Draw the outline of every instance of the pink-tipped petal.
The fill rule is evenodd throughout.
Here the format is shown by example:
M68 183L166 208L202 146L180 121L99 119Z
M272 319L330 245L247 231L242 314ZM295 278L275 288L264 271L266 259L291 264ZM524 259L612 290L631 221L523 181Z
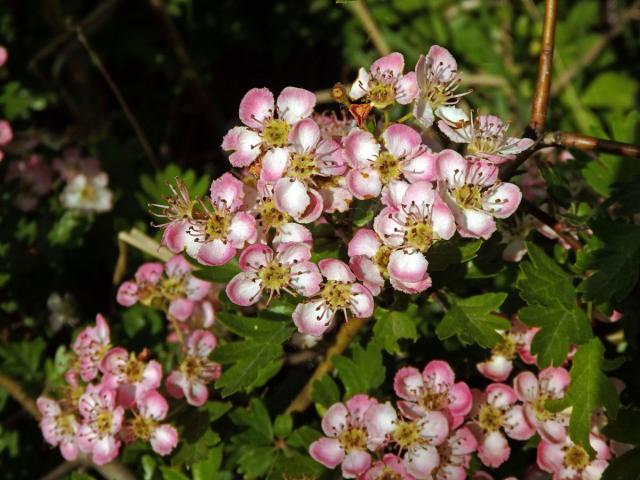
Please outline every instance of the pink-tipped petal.
M428 151L424 151L404 163L403 168L403 175L409 182L414 183L420 181L426 181L431 182L437 180L438 174L437 154Z
M335 312L329 308L323 300L317 300L305 303L299 303L296 307L292 315L294 323L298 329L299 332L311 335L317 337L322 336L327 329L331 326Z
M355 478L365 473L367 469L371 466L371 456L369 452L362 450L355 450L347 453L342 463L342 474L344 478Z
M507 380L513 369L513 362L509 359L502 355L496 355L492 355L488 361L477 364L478 371L485 377L495 382L501 382Z
M142 265L137 270L135 275L136 281L140 283L155 284L158 282L164 270L164 266L160 263L156 262L150 262Z
M294 150L301 153L314 149L320 140L320 128L314 120L310 118L306 118L296 123L289 135L289 142Z
M154 431L151 437L150 442L153 450L158 454L164 456L170 454L178 443L178 434L176 429L170 425L159 425Z
M365 69L361 67L358 72L358 76L352 85L349 91L349 97L354 100L360 99L367 94L369 85L370 77L369 72Z
M390 254L388 268L390 276L404 282L419 282L425 279L427 275L428 262L422 253L414 250L397 250Z
M397 396L406 400L413 401L417 401L420 397L424 384L422 375L419 370L413 367L402 367L395 375L393 384L394 386L394 390Z
M309 448L309 453L312 458L331 470L341 463L345 457L345 452L338 440L327 438L320 438L320 439L312 443Z
M239 117L242 122L249 127L256 129L262 129L262 124L264 120L272 117L274 109L274 97L270 90L266 88L253 88L247 92L240 102L239 111Z
M406 469L410 474L419 479L425 479L431 476L440 464L440 456L436 448L429 445L420 446L409 451L404 458L404 465Z
M128 307L134 305L138 300L138 285L134 282L130 281L126 281L119 287L116 298L118 303L123 306Z
M277 148L273 148L266 152L263 158L260 173L260 179L267 182L274 182L284 176L287 167L289 163L289 159L290 153L288 149L283 147L279 147Z
M467 170L467 161L457 152L453 150L448 149L441 151L438 155L438 169L440 178L446 181L451 186L455 186L463 184L465 179L465 174Z
M322 280L322 276L318 268L314 263L308 262L301 262L291 266L291 274L292 276L291 283L296 292L305 297L311 297L320 291L320 287Z
M342 403L336 403L327 409L322 419L321 426L324 433L330 437L337 437L345 431L349 423L349 413L347 407Z
M511 452L510 447L506 439L502 433L498 431L494 431L487 434L482 440L478 448L478 456L484 465L494 468L496 468L503 464L509 457Z
M509 183L501 183L491 194L483 198L483 209L492 215L497 218L506 218L513 214L518 207L522 198L522 194L520 190L516 185Z
M254 304L261 298L262 288L262 283L255 274L246 272L242 272L233 277L233 278L227 285L225 290L228 297L234 304L241 306L249 306Z
M241 206L244 194L243 183L234 177L229 173L225 173L220 177L212 181L210 188L210 196L211 200L214 204L222 207L223 206L234 211Z
M396 86L397 91L396 98L397 102L402 105L406 105L412 102L417 96L419 92L419 87L417 82L417 78L415 72L409 72L402 77L398 82Z
M375 232L373 230L366 228L360 228L353 236L348 245L348 255L351 257L358 255L363 255L369 257L374 257L382 243Z
M232 166L240 168L250 166L258 157L261 152L259 147L262 141L260 136L257 132L245 128L245 129L238 133L236 146L236 150L230 155L229 160Z
M390 73L392 76L397 77L403 73L404 65L405 64L403 55L397 52L393 52L378 59L372 63L370 70L374 76L378 76L384 73Z
M533 402L538 398L539 390L538 380L532 372L526 371L518 374L513 380L514 389L519 399L524 402Z
M396 157L402 157L407 155L414 151L421 143L421 137L419 133L412 128L402 124L392 124L382 133L382 138L387 149L390 153Z
M192 314L194 309L195 303L191 300L183 298L177 298L170 302L168 313L172 316L179 321L186 321Z
M318 264L321 272L327 280L349 283L355 282L356 279L354 275L346 264L340 260L334 259L322 259Z
M206 265L216 266L225 264L231 260L235 256L236 250L231 244L230 242L225 242L219 239L215 239L202 245L198 251L198 261Z
M351 311L354 316L358 318L368 318L372 316L375 304L370 291L365 286L356 283L351 286Z
M469 238L481 238L486 240L489 239L496 229L496 225L492 216L482 211L467 209L465 209L460 211L456 218L459 228L459 232L462 237Z
M522 405L516 405L509 409L505 416L503 425L506 433L511 438L522 441L530 438L535 434L536 430L526 419Z
M254 244L245 248L239 257L238 261L241 269L248 272L252 272L265 266L273 259L273 250L269 247L263 244Z
M294 217L302 217L311 201L308 190L304 183L298 180L291 178L282 178L276 182L274 190L276 207L281 211L285 212Z
M361 200L375 198L380 194L382 187L382 182L378 173L376 170L370 168L366 168L361 170L355 169L350 171L347 175L347 181L349 189L353 196Z
M277 100L277 106L280 118L284 119L288 124L294 124L300 120L310 116L315 106L316 98L314 93L305 89L298 88L289 86L283 89Z
M235 248L242 248L246 242L250 242L255 241L257 233L255 217L245 212L237 212L234 216L231 222L227 238L228 242Z
M363 167L368 167L378 156L380 152L380 146L370 132L358 129L353 129L344 140L345 153L350 163L353 168Z

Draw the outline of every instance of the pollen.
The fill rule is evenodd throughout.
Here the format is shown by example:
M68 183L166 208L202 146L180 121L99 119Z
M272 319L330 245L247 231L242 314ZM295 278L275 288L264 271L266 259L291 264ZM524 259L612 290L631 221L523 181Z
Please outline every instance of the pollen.
M290 277L289 269L276 260L273 260L263 268L259 270L258 275L262 282L263 288L278 291L289 283Z
M395 442L400 448L402 450L408 449L413 446L420 443L421 438L419 426L415 422L400 421L397 424L393 433L393 438Z
M422 219L417 219L410 217L407 222L405 229L405 241L407 245L420 251L425 251L429 249L433 242L433 233L431 225Z
M567 449L564 454L564 463L567 468L573 469L577 471L581 471L589 465L590 459L588 454L583 447L577 445L573 445Z
M258 224L266 229L277 228L286 223L291 222L291 217L287 214L282 212L277 209L273 200L269 198L260 202L258 207L257 218Z
M484 404L480 409L478 416L478 423L481 428L488 432L497 431L502 425L504 421L504 415L502 411L496 407L488 404Z
M206 219L205 232L209 240L222 239L226 238L230 225L231 221L230 217L223 212L215 210L208 213L208 218Z
M456 204L463 209L480 209L482 205L482 194L481 189L478 185L466 184L459 187L454 190L453 194Z
M123 372L128 378L129 382L134 383L142 381L145 367L145 365L137 359L133 353L131 353L129 359L125 363L123 367Z
M94 423L96 430L100 436L104 436L109 435L111 431L112 421L112 412L107 410L102 410L97 416Z
M183 277L177 276L172 277L166 277L161 280L160 287L160 291L163 297L169 300L180 298L186 296L186 286Z
M316 166L316 161L315 156L309 153L293 153L290 158L289 169L287 173L288 176L302 181L307 180L313 176L318 174L318 170Z
M400 177L401 173L401 161L389 152L382 152L377 158L374 163L374 167L379 173L382 183L386 184Z
M392 83L382 81L373 78L369 81L368 90L368 96L370 101L376 108L383 109L389 106L394 102L396 95L396 90Z
M392 251L389 247L385 245L381 245L374 256L372 260L374 264L378 267L381 272L387 273L387 269L390 257Z
M140 439L144 441L148 441L151 437L154 431L157 426L157 423L151 419L136 415L131 421L130 424L131 430L136 439Z
M366 433L363 429L359 428L349 428L340 435L338 439L340 443L344 449L347 453L354 450L366 450L366 442L367 438Z
M350 304L351 298L351 284L329 280L326 284L321 292L321 296L332 310L339 310L347 308Z
M492 352L495 355L500 355L509 360L515 358L517 344L516 339L511 335L504 335L501 341L493 347Z
M281 119L270 119L265 122L262 137L264 142L270 147L283 147L287 146L290 126L287 122Z

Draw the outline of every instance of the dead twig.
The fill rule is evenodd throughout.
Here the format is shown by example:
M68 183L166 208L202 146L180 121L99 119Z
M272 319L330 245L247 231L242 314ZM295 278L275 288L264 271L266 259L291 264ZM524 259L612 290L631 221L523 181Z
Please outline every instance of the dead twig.
M635 145L611 140L601 139L573 132L566 132L559 131L546 133L543 138L541 144L543 146L554 146L568 148L572 148L585 151L593 151L609 153L634 158L640 158L640 145Z

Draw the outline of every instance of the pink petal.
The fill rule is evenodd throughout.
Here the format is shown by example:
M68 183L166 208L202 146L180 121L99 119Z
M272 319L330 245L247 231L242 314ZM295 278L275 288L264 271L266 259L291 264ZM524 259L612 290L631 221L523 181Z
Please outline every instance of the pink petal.
M355 478L365 472L371 466L371 456L369 452L361 450L355 450L347 453L342 463L342 473L344 478Z
M337 440L328 438L321 438L312 443L309 448L309 453L312 458L326 467L332 469L341 463L345 457L345 453L341 445Z
M371 450L375 450L385 444L388 435L393 432L398 416L395 410L389 402L382 404L375 404L369 407L366 412L364 421L369 438L367 446Z
M301 223L310 223L316 221L321 215L323 211L324 207L323 203L323 199L319 192L313 188L309 188L308 191L310 201L309 204L301 216L295 217L294 216L295 220Z
M160 263L156 262L150 262L144 264L140 266L136 272L135 277L137 282L141 283L156 284L159 280L164 270L164 266Z
M277 259L283 264L289 265L291 266L296 263L309 261L311 257L311 247L307 244L300 242L283 244L278 246L278 250Z
M453 150L445 149L438 154L438 169L440 178L445 181L451 186L458 186L464 184L465 180L465 176L467 169L467 161L460 154Z
M268 246L261 244L254 244L245 248L239 257L239 266L244 271L254 271L267 265L273 258L273 250Z
M187 387L187 383L186 379L183 374L176 370L173 370L167 377L165 382L167 389L168 393L173 397L178 399L182 398Z
M155 390L150 390L142 395L137 402L138 407L142 416L153 420L160 421L165 419L169 408L169 406L165 398Z
M165 273L170 277L181 277L191 272L191 266L189 262L181 255L175 255L165 263Z
M404 58L402 54L397 52L393 52L385 56L384 56L373 62L370 69L371 73L375 76L378 76L383 73L389 72L395 77L400 75L403 73L404 65Z
M425 97L419 95L415 103L412 111L415 118L420 124L423 128L427 129L431 127L435 119L434 112L431 103L427 101Z
M177 431L173 426L164 424L157 427L153 433L150 441L153 451L163 456L170 454L178 443L178 435Z
M522 198L522 194L520 190L516 185L509 183L501 183L491 194L483 198L483 209L492 215L497 218L506 218L513 214L518 207Z
M323 432L330 437L337 437L345 431L349 424L349 413L347 407L342 403L336 403L329 407L323 416L321 424Z
M208 397L208 390L207 386L203 383L199 381L193 381L188 384L188 387L185 394L187 401L190 405L198 407L203 405L207 401Z
M353 129L344 140L345 153L350 163L353 168L364 167L368 167L378 156L381 148L374 136L370 132L358 129Z
M229 242L224 242L218 238L202 245L198 252L198 261L206 265L213 265L211 266L223 265L230 261L235 256L236 250Z
M391 277L404 282L419 282L425 280L427 273L428 263L423 254L414 250L395 250L389 257L388 271Z
M252 305L260 300L262 292L262 283L254 273L242 272L233 277L233 278L227 285L225 291L230 300L235 304L241 306L247 306Z
M111 436L107 436L102 438L97 439L92 448L92 460L97 465L103 465L112 461L118 456L121 443L120 441Z
M502 355L492 355L488 361L476 364L478 371L485 377L495 382L501 382L507 380L513 369L513 362Z
M537 453L537 465L543 470L549 473L554 473L561 468L562 468L564 459L563 444L553 444L543 440L538 444Z
M429 50L426 59L426 65L430 66L433 72L438 72L439 74L438 79L443 82L447 82L453 79L457 72L457 62L448 50L438 45L433 45Z
M436 192L431 182L421 181L409 185L403 197L402 202L403 205L408 205L413 204L417 205L420 210L424 205L424 207L433 205L436 200Z
M398 370L394 378L394 391L398 397L412 401L417 401L420 397L424 384L422 375L419 370L413 367L404 367Z
M378 295L385 283L385 281L378 268L369 257L362 255L357 255L350 258L349 266L357 278L357 279L361 281L373 295Z
M239 110L239 117L242 122L249 127L257 129L262 129L262 121L273 116L274 104L274 97L270 90L266 88L253 88L246 93L240 103Z
M404 458L404 466L408 472L417 478L429 478L440 465L440 456L436 448L429 445L419 446L408 452L407 453Z
M135 282L127 281L120 285L118 290L116 299L120 305L128 307L134 305L138 300L138 286Z
M302 242L311 245L312 243L312 234L307 228L302 225L295 223L287 223L280 226L271 244L277 249L280 244L295 242Z
M231 222L227 239L234 248L242 248L246 242L251 242L255 240L257 233L256 226L256 222L254 217L245 212L237 212L234 216Z
M371 168L361 169L362 170L357 169L351 170L347 175L347 180L349 189L353 196L359 199L369 199L377 197L380 193L382 188L382 182L377 171Z
M301 262L291 266L291 272L292 278L291 283L296 292L306 297L311 297L320 291L320 286L322 282L322 276L319 271L317 266L313 263L309 262Z
M478 447L478 456L484 465L494 468L496 468L503 464L509 457L511 452L510 447L506 439L502 433L497 431L486 434Z
M43 416L44 417L53 417L58 415L61 411L57 401L41 396L37 398L36 404L38 409Z
M276 207L281 211L288 213L294 217L298 217L302 216L309 205L311 201L307 187L301 181L291 178L282 178L276 182L274 190Z
M409 294L413 294L420 293L426 290L432 286L432 280L428 273L424 280L417 282L404 282L393 277L390 278L390 282L392 286L395 290L403 292Z
M217 179L212 181L210 189L210 197L212 202L218 206L223 206L234 211L242 205L244 194L242 182L229 173L226 173Z
M323 300L316 300L305 303L299 303L296 307L292 315L294 323L298 329L299 332L308 334L314 336L319 337L331 326L334 315L334 311L329 308Z
M393 247L401 247L404 242L404 228L402 227L406 220L406 214L391 207L386 207L374 218L374 230L385 245Z
M522 405L516 405L509 409L505 417L503 425L506 433L511 438L522 441L530 438L534 435L536 431L535 427L531 425L525 417Z
M266 152L263 158L260 173L260 179L267 182L274 182L284 176L289 162L290 153L288 149L283 147L279 147L277 148L273 148Z
M553 397L551 398L559 398L563 397L571 381L569 373L565 368L559 367L549 367L539 372L539 378L543 389Z
M288 124L293 124L300 120L310 116L315 106L316 100L314 93L304 89L289 86L283 89L277 100L277 105L280 118L285 120Z
M197 278L192 276L189 276L186 283L187 297L189 300L196 301L201 301L205 299L208 295L212 287L212 284L206 281Z
M168 313L174 317L179 321L186 321L192 314L194 309L195 303L191 300L183 298L177 298L170 302Z
M257 158L261 152L259 147L262 141L260 135L256 132L245 128L245 129L239 132L237 139L236 150L230 155L229 160L232 166L241 168L251 165Z
M161 365L155 360L150 360L146 366L143 373L143 379L139 385L145 390L153 390L160 387L163 375L163 371Z
M202 357L207 357L215 348L217 344L217 339L211 332L199 329L193 331L187 340L187 346L190 353Z
M354 275L346 264L340 260L334 259L322 259L318 264L321 272L327 280L349 283L355 282L356 279Z
M75 442L64 442L60 443L60 451L64 459L70 462L74 461L78 458L79 450L78 446Z
M404 162L403 167L403 175L409 182L414 183L420 181L426 181L431 182L437 180L438 176L438 172L437 155L429 151L424 151L424 152Z
M349 97L354 100L360 99L367 94L368 90L368 85L370 80L370 76L369 72L365 69L361 67L358 71L358 76L352 85L349 91Z
M507 385L499 383L492 383L485 390L486 399L488 404L500 408L506 408L514 404L517 400L517 396L514 390Z
M396 97L397 102L402 105L406 105L410 103L415 99L419 92L419 87L417 82L417 78L415 72L409 72L400 79L396 85L397 92Z
M433 230L441 239L448 240L455 234L456 226L454 216L448 206L439 199L436 199L432 208L431 217Z
M518 374L513 381L514 389L519 399L524 402L534 402L539 396L538 380L532 372L526 371Z
M486 240L489 239L496 229L496 225L492 216L482 211L467 209L463 209L455 216L458 223L460 236L467 238L481 238Z
M350 398L346 403L346 407L349 412L352 426L364 426L365 415L369 408L378 404L376 399L364 394L357 394Z
M289 141L293 149L298 152L303 153L314 149L320 140L320 128L314 120L310 118L306 118L296 123L289 134Z
M238 149L238 140L241 133L247 129L244 127L236 127L238 126L232 128L224 135L221 147L225 150L234 150Z
M429 442L430 445L440 445L445 441L449 433L449 422L446 415L440 411L425 411L421 417L417 421L420 427L420 435Z
M373 315L374 306L375 306L373 298L370 291L364 286L356 283L352 285L350 292L351 298L351 305L350 312L357 318L368 318Z
M465 416L470 412L472 405L472 396L469 388L465 382L458 382L452 386L449 392L449 404L448 411L454 416Z
M402 124L392 124L383 132L382 137L383 141L388 151L396 157L403 157L414 151L421 144L421 137L419 133L410 127Z
M366 228L360 228L353 236L348 245L348 255L351 257L358 255L364 255L368 257L374 257L381 245L381 242L377 235L373 230Z

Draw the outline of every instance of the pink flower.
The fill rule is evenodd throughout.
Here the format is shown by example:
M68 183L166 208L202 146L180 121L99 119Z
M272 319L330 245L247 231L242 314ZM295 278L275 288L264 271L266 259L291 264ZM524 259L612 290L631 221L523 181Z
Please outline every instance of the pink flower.
M334 111L326 111L322 112L314 112L312 115L313 120L317 123L320 128L321 138L326 139L336 139L345 136L356 126L356 122L351 118L347 117L344 111L341 111L339 119Z
M497 332L502 336L502 340L495 345L492 349L490 358L483 362L477 364L478 371L485 377L495 382L501 382L507 380L513 369L513 360L517 354L522 353L528 359L527 354L533 335L527 333L531 329L516 321L508 332ZM523 358L524 363L529 363ZM535 358L532 362L535 363Z
M212 362L209 358L210 353L215 349L217 342L216 337L208 331L200 330L194 330L186 340L186 353L178 369L171 372L165 381L169 394L176 398L180 398L184 396L190 405L199 406L203 405L208 399L208 384L219 377L221 373L221 367L218 363Z
M155 390L150 390L139 397L136 402L138 413L124 427L126 437L129 442L138 439L146 442L150 442L153 451L163 456L169 454L176 447L178 440L178 433L172 425L160 423L166 418L169 407L165 398Z
M193 314L196 306L208 296L211 287L210 283L199 279L191 275L192 268L188 261L181 255L175 255L163 265L156 262L143 264L135 274L135 281L125 281L118 290L117 297L118 303L124 306L130 306L138 302L148 306L166 309L168 313L180 321L185 321Z
M247 306L256 303L261 297L264 290L269 291L269 301L274 295L279 295L282 290L294 295L299 294L306 297L314 295L319 291L322 278L316 265L309 261L311 257L311 247L304 243L287 243L280 245L276 253L268 246L259 244L252 245L246 248L240 256L239 261L242 272L238 274L227 284L226 292L231 301L238 305Z
M11 126L8 121L4 120L0 120L0 147L5 145L9 143L13 140L13 132ZM0 149L0 162L4 157L4 152ZM0 45L0 62L2 59L2 48ZM1 62L0 65L1 68Z
M162 367L155 359L146 363L138 359L133 353L129 354L124 348L117 347L110 350L101 361L100 368L104 375L102 384L116 390L118 394L118 403L126 408L131 407L138 398L147 391L156 389L160 386L162 378Z
M567 434L568 416L566 412L553 413L544 408L547 400L561 399L566 394L570 381L569 372L563 368L548 367L538 373L538 378L531 372L523 372L514 377L514 388L519 399L523 402L525 416L531 425L533 425L544 440L551 443L558 443L563 441Z
M276 103L271 91L266 88L253 88L244 96L240 103L239 112L240 119L245 126L232 128L223 138L222 149L233 151L229 159L233 167L248 167L263 153L275 150L285 150L289 142L289 135L291 128L296 122L310 116L315 105L315 95L310 91L293 87L286 87L280 94Z
M427 56L421 55L416 65L415 71L417 76L417 82L419 90L413 111L414 116L425 128L429 128L433 123L436 115L442 117L445 111L459 102L461 97L471 92L458 93L454 93L461 81L457 69L457 62L447 49L434 44L429 50Z
M44 195L50 192L52 188L52 173L50 167L44 161L40 155L33 154L24 159L14 160L9 163L5 179L6 182L17 180L19 183L19 190L13 201L16 206L21 210L27 212L36 208L39 198Z
M8 53L7 49L4 46L0 45L0 67L4 66L7 61L9 56Z
M454 428L460 425L472 407L472 397L468 386L463 382L455 382L455 373L447 362L440 360L432 360L427 364L422 372L413 367L406 367L399 369L394 378L394 390L397 396L404 400L398 402L398 407L403 414L410 418L415 418L429 411L442 411L447 413Z
M345 152L352 168L347 177L349 188L355 197L361 199L372 198L379 195L383 186L395 180L405 179L410 182L427 181L435 180L437 176L436 156L430 152L428 148L421 144L421 137L419 133L407 126L400 124L392 124L383 132L382 137L385 149L381 147L370 132L354 128L344 140Z
M460 235L464 237L488 239L496 229L494 218L507 218L518 208L521 198L521 193L517 185L497 181L498 168L494 165L480 160L473 159L469 161L453 150L443 150L438 157L438 163L441 181L442 195L454 214Z
M63 411L58 402L42 396L37 399L37 405L38 409L42 415L40 422L40 427L45 441L53 446L59 446L62 456L68 461L74 461L78 456L79 451L76 436L79 426L75 416L72 412Z
M256 230L255 219L247 213L240 210L243 202L243 184L228 173L226 173L219 178L213 181L211 187L210 206L206 207L205 218L192 225L189 232L201 245L197 253L198 261L206 265L223 265L230 261L235 255L237 249L243 248L246 243L252 243L256 238Z
M66 148L63 153L63 158L55 158L53 161L53 167L65 182L70 182L78 175L82 174L89 178L97 176L101 173L100 164L97 158L91 157L84 157L79 149L75 148Z
M381 109L386 108L395 102L404 105L411 103L417 94L418 88L414 71L403 75L404 65L404 58L402 54L394 52L375 61L368 71L363 68L359 68L358 77L349 90L349 97L355 101L364 97L365 102L370 103L375 107Z
M389 479L416 480L413 476L408 473L404 465L402 458L394 454L388 453L383 456L382 460L375 463L367 470L361 478L361 480L380 480Z
M435 476L436 480L465 480L467 477L467 471L470 465L471 455L477 448L477 441L470 429L466 427L462 427L452 432L444 443L438 446L438 450L440 455L440 465Z
M458 108L451 108L446 111L446 118L438 122L439 129L453 141L459 143L468 143L466 154L477 157L495 164L500 164L515 158L515 155L531 147L534 143L533 139L512 137L506 136L510 125L502 122L497 116L485 115L469 118L465 112Z
M98 465L102 465L110 462L118 456L121 442L118 436L122 426L124 414L123 406L116 406L116 391L105 387L85 394L80 398L79 409L84 421L78 432L77 436L80 447L83 451L92 455L92 461Z
M79 356L80 376L84 382L88 382L92 380L97 376L99 364L111 347L110 342L110 331L109 326L104 317L100 313L96 317L96 323L94 327L87 327L79 333L73 344L73 351Z
M445 414L438 411L427 411L414 418L407 420L398 417L390 403L373 405L366 413L365 423L370 436L370 448L378 448L388 442L393 443L403 454L403 460L404 466L409 474L418 479L426 479L431 477L441 464L441 460L438 447L446 441L449 433L449 423Z
M72 178L60 194L60 201L63 206L68 209L86 213L93 212L101 213L111 210L112 206L112 193L108 188L108 174L101 172L94 176L88 176L80 172Z
M600 479L602 474L607 467L611 454L610 449L602 438L594 434L589 434L589 443L596 452L595 458L591 459L589 454L582 446L574 444L568 436L560 443L550 443L544 440L539 441L537 452L537 464L543 470L553 475L553 480L572 480L576 479L589 480L595 480Z
M385 282L385 278L388 278L388 267L389 257L392 251L390 247L386 246L380 239L374 230L366 228L362 228L355 233L349 243L348 248L348 254L350 258L349 266L359 280L370 290L373 295L378 295L384 286Z
M345 212L349 210L353 197L352 193L348 187L348 183L345 176L335 176L333 177L321 177L316 180L319 189L318 191L322 199L324 212L328 213Z
M392 285L398 290L408 293L422 292L431 286L431 280L427 272L428 263L424 254L436 240L451 238L455 232L455 225L452 213L444 202L440 199L431 183L423 181L412 184L400 181L394 181L387 186L383 192L382 201L385 206L374 220L374 229L384 244L393 250L389 257L388 270Z
M525 417L522 405L516 404L517 400L516 393L508 385L494 383L487 386L484 393L474 390L474 402L473 413L475 420L471 426L479 441L478 456L484 465L496 468L506 461L510 455L511 450L503 431L511 438L518 440L527 440L535 433L535 429L529 424Z
M319 127L312 119L308 118L298 121L288 135L290 147L271 150L264 155L260 176L261 180L268 182L274 182L274 196L276 207L281 211L285 212L301 223L306 223L316 220L323 211L322 198L315 188L317 177L330 177L343 174L346 169L345 162L340 144L334 140L326 140L321 138Z
M356 318L367 318L373 314L374 300L368 289L356 281L356 277L345 263L336 259L324 259L319 262L320 271L326 279L322 286L319 294L313 300L298 304L293 313L293 320L300 332L320 337L331 325L337 311L343 311L347 319L349 312Z
M371 464L371 456L368 450L369 435L365 422L365 415L370 407L377 404L376 400L364 395L360 394L353 397L345 403L336 403L327 410L322 420L322 429L326 436L312 443L309 448L309 452L312 458L326 467L332 469L342 463L342 474L344 478L355 478L368 470Z

